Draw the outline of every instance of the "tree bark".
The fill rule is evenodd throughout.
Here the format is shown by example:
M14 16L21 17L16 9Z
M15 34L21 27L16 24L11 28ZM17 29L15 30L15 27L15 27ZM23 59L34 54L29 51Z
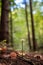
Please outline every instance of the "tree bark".
M28 34L28 40L29 48L31 51L31 43L30 34L29 29L28 18L27 6L27 3L25 1L25 11L26 19L26 23Z
M12 17L12 12L10 10L10 26L11 38L11 47L14 47L13 42L13 28Z
M1 18L1 40L0 38L1 42L2 40L6 40L8 44L9 42L9 0L2 0L2 5Z
M34 24L33 15L32 11L33 13L32 8L32 0L29 0L30 4L30 11L31 19L32 31L32 35L33 47L33 51L36 51L36 44L35 33Z

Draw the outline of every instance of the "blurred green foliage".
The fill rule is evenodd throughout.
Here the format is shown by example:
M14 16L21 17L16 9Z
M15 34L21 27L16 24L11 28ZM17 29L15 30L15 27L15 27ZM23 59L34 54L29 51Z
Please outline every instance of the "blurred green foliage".
M22 50L22 43L21 39L24 39L24 41L23 45L24 49L23 47L24 51L28 51L28 43L27 36L28 34L26 24L25 12L25 8L23 7L18 7L14 1L15 0L9 0L12 2L11 7L11 11L12 9L13 7L13 11L10 12L12 13L12 17L13 31L13 37L14 49L17 50ZM35 34L38 47L42 46L43 44L43 9L41 9L43 5L42 2L35 0L36 1L33 0L33 12L34 20ZM29 4L27 2L28 7L27 5L28 10L27 8L28 14L28 18L29 28L31 40L32 43L32 35L31 28L31 24L30 20L31 22L30 13ZM1 1L0 3L0 17L1 15ZM15 4L14 5L14 3L15 3ZM13 5L12 6L12 4L13 4ZM15 6L17 7L14 7ZM10 24L9 23L9 25L10 25Z

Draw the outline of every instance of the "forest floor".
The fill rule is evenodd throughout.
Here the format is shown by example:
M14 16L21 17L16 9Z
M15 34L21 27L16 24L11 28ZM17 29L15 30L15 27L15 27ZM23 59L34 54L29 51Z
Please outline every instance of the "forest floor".
M13 51L9 53L4 53L0 54L0 65L43 65L43 54L41 53L36 53L38 52L34 53L36 52L24 53L23 54L20 52L19 52L15 51L17 52Z

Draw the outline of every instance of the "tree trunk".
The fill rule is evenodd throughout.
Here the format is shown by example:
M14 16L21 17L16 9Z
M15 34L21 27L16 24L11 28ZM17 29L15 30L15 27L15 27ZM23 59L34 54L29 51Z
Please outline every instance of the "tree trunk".
M11 38L11 47L14 47L13 42L13 28L12 17L12 12L10 10L10 26Z
M36 51L36 42L35 35L34 24L33 16L32 11L33 13L32 8L32 0L29 0L30 4L30 10L31 18L32 30L32 35L33 47L33 51Z
M6 42L9 43L9 14L8 16L9 12L9 0L2 0L2 5L1 18L1 41L4 40L8 41Z
M27 7L27 3L25 1L25 11L26 19L26 23L28 34L28 40L29 48L31 51L31 43L30 34L29 29L28 20L28 16Z

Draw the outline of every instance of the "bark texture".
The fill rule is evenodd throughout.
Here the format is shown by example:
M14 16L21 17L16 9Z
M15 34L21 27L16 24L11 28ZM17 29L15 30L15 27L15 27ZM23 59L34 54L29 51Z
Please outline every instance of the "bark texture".
M35 35L34 23L33 15L32 4L32 0L29 0L30 4L30 11L31 19L32 31L32 35L33 47L33 51L36 51L37 46L36 42Z
M1 3L2 1L2 5L1 18L1 40L0 38L1 42L2 40L6 40L8 44L9 42L9 0L2 0Z

